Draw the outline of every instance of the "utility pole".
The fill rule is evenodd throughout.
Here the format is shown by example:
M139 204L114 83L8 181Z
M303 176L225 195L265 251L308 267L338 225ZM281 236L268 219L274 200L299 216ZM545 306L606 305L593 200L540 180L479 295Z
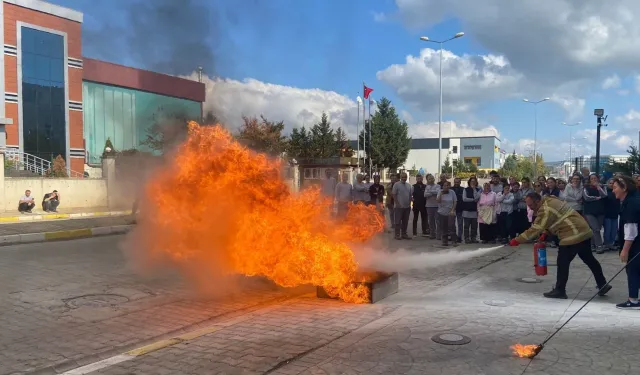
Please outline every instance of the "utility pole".
M600 150L601 128L603 125L603 121L606 121L607 117L608 116L604 116L604 109L595 109L594 114L597 118L597 128L596 151L596 161L595 172L599 177L600 167ZM608 126L605 123L604 126Z

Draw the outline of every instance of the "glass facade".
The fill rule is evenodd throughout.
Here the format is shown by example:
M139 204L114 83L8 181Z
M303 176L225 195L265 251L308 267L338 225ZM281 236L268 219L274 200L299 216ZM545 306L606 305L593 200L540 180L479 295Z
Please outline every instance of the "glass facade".
M63 36L25 27L21 27L22 89L22 105L23 151L37 156L47 160L52 160L59 155L66 157L66 149L65 87L64 40Z
M131 149L149 150L141 146L140 142L146 138L149 128L156 123L166 117L181 115L196 119L201 116L201 108L199 102L130 89L84 81L83 87L84 136L90 164L99 164L101 155L107 138L110 138L115 149L119 151Z

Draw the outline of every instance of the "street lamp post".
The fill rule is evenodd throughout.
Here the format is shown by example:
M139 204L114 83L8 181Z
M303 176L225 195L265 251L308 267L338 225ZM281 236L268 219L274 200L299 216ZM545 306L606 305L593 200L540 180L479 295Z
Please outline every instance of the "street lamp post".
M563 122L562 125L567 126L569 127L570 135L570 141L569 158L570 164L572 160L572 127L575 126L581 125L581 122L580 122L569 124L565 122Z
M357 96L356 101L357 99L357 166L358 174L360 171L360 143L359 120L360 122L359 116L360 110L360 106L363 102L360 96Z
M439 126L438 130L439 138L438 161L437 174L435 175L439 176L441 172L442 164L441 158L442 148L442 125L443 103L443 93L442 70L443 48L443 44L454 39L460 38L465 35L464 32L458 32L452 37L448 39L440 41L433 40L425 36L420 37L420 40L427 42L431 42L439 44L439 82L440 99L439 102Z
M550 100L551 99L547 97L538 101L531 101L528 99L523 99L523 102L531 104L535 105L534 106L534 147L533 151L534 157L534 170L536 174L537 172L537 105L540 103Z

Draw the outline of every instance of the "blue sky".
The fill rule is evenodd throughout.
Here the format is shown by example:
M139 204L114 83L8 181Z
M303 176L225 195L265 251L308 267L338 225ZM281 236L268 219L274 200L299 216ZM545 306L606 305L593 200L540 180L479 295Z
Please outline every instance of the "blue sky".
M355 97L361 93L363 80L374 89L373 98L389 97L412 128L413 137L437 135L438 61L436 51L423 51L438 45L419 41L420 35L440 40L463 30L467 35L445 44L444 121L455 122L453 134L462 136L498 133L508 151L528 152L533 138L533 106L521 102L523 96L530 99L553 98L538 106L538 148L547 159L560 160L568 152L569 128L560 126L562 122L583 122L575 128L578 147L573 153L594 154L595 108L603 108L610 115L603 142L603 153L623 154L630 141L637 143L640 118L636 83L640 82L631 62L636 56L611 44L591 37L594 42L608 43L601 62L594 63L593 50L600 45L587 45L590 31L606 30L612 39L617 31L640 37L640 30L630 22L628 28L607 9L600 11L601 17L595 21L589 15L599 3L587 0L582 3L560 0L548 9L539 10L533 1L523 1L521 6L498 7L499 0L480 0L472 4L459 0L452 0L445 5L429 0L336 1L240 0L233 2L216 0L198 12L202 22L149 28L148 33L155 36L153 43L165 44L179 28L206 34L197 39L212 50L215 62L204 67L211 79L210 106L231 116L264 114L274 120L285 120L290 127L300 126L307 112L315 118L325 109L337 124L355 131ZM84 34L110 27L129 33L131 20L128 5L135 3L157 4L167 1L127 0L98 1L82 0L53 0L58 4L82 11L85 15ZM127 46L126 38L104 31L104 39L113 44L84 39L84 55L143 68L154 68L157 58L146 58ZM536 41L555 29L563 30L563 35L544 45ZM633 1L622 1L614 7L633 13L640 10ZM173 56L184 62L188 70L192 56ZM416 57L410 64L406 59L409 55ZM571 18L575 27L564 25Z

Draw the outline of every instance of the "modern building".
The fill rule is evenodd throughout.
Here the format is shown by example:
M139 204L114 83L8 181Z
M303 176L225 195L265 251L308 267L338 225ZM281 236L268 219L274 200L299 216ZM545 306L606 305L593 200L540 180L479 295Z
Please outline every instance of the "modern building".
M0 99L0 134L0 147L6 148L6 152L21 155L22 160L39 160L47 162L61 154L71 171L83 172L85 164L98 164L106 139L110 138L116 150L139 148L149 128L165 116L182 115L197 118L201 116L205 93L204 84L172 76L117 65L84 57L81 50L83 13L39 0L0 0L0 28L4 51L1 58L4 69L0 69Z
M451 163L455 160L462 160L464 163L476 165L479 169L488 171L500 168L505 158L506 152L500 148L500 139L494 136L483 136L479 137L460 137L442 138L442 143L441 160L443 165L448 156ZM438 160L439 138L415 138L411 140L411 145L409 153L403 167L408 170L418 170L422 169L427 173L438 173ZM351 141L351 147L355 149L356 147L355 141Z

